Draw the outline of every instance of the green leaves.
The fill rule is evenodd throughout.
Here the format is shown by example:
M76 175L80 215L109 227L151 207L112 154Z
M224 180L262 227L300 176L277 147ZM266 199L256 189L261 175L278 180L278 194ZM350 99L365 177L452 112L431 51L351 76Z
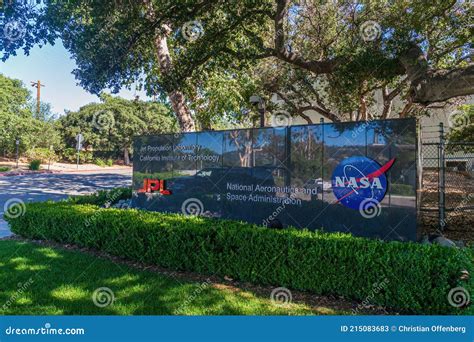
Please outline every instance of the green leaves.
M0 46L5 59L22 47L27 53L35 44L52 43L60 37L77 64L74 74L85 89L97 94L108 88L115 92L137 83L151 95L158 96L165 102L170 90L178 89L184 94L186 105L203 128L217 127L239 120L249 125L240 113L249 110L248 95L259 94L267 98L279 92L286 96L279 104L292 115L308 119L305 113L312 110L331 120L366 120L368 111L373 117L390 116L392 100L396 97L403 105L393 109L400 113L410 97L415 86L409 79L415 75L400 64L410 46L417 45L427 59L426 63L432 70L462 68L472 64L471 49L473 8L469 1L421 0L367 0L356 3L349 1L291 1L283 11L279 30L275 33L276 0L209 1L149 1L153 9L149 13L141 2L63 1L29 9L20 2L15 2L5 10L6 20L14 20L27 29L24 38ZM168 71L163 71L157 58L157 38L164 30L164 23L169 31L166 42L170 54L160 58L170 60ZM414 115L424 108L427 103L440 102L437 97L413 101L418 105L405 107ZM186 28L193 22L199 23L198 39L186 39ZM381 99L381 94L389 90L391 95ZM464 92L454 92L450 97L456 97ZM332 65L316 69L315 65Z
M80 132L84 135L84 146L91 146L96 150L104 150L108 151L115 150L120 151L131 150L133 136L138 135L158 133L168 133L176 131L176 122L169 108L162 104L154 102L147 102L136 100L133 101L111 96L107 94L101 94L102 103L92 103L80 108L78 112L70 112L63 116L59 120L63 137L68 147L75 147L76 142L75 136Z
M21 153L28 149L38 147L49 148L50 144L59 144L59 136L55 130L54 123L46 120L49 113L48 105L42 104L43 112L40 119L33 116L33 112L31 104L31 97L30 92L21 81L9 78L0 74L0 148L2 152L8 155L14 155L16 148L15 142L18 137L20 140L19 148Z
M27 238L43 239L76 244L82 247L96 248L116 256L139 262L167 267L174 270L184 270L230 277L242 281L280 286L309 291L316 294L326 294L354 299L361 302L389 307L403 313L436 314L467 314L472 308L457 308L449 304L447 296L450 289L462 286L471 294L474 292L473 279L461 279L461 272L466 270L472 275L474 271L472 250L411 243L388 242L359 238L340 233L330 234L293 229L273 230L242 222L133 210L101 209L95 206L72 204L89 202L102 203L103 192L94 198L90 197L71 202L27 204L25 215L9 220L13 232Z
M452 126L450 131L448 137L449 142L453 143L460 142L473 141L474 137L474 105L464 105L459 108L459 110L452 112L448 118L450 126ZM474 150L474 147L471 145L454 145L456 144L447 147L451 150L457 150L462 149L466 151L470 151Z

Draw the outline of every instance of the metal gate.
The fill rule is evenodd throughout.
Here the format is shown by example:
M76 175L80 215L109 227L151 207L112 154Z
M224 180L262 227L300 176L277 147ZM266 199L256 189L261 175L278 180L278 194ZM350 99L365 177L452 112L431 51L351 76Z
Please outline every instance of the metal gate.
M446 140L443 124L440 124L430 137L431 141L421 143L422 169L422 176L420 193L421 203L420 209L424 224L436 229L440 234L447 230L458 232L461 238L473 231L474 220L473 216L474 206L474 142L450 142Z

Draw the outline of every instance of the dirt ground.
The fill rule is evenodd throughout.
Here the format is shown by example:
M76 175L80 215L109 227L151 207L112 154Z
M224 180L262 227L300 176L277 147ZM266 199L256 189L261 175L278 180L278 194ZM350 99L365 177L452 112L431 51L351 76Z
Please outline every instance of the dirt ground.
M423 171L423 186L420 192L421 201L420 224L424 235L435 234L444 234L448 238L452 240L460 240L472 244L474 243L474 178L467 172L452 171L446 170L445 191L446 213L445 227L441 230L439 226L438 211L438 172L433 169L428 169Z

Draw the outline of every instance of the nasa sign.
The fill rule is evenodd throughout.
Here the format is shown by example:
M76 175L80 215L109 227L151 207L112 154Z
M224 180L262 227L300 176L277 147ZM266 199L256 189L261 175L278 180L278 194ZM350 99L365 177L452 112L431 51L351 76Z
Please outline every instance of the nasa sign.
M303 229L345 232L358 236L401 241L416 240L416 179L416 123L414 119L394 119L363 122L330 123L272 128L273 127L159 135L135 137L134 143L133 206L149 210L199 215L216 218L240 220L275 228L294 227Z
M338 202L349 208L358 210L363 214L370 216L369 212L375 212L379 214L378 209L387 191L387 180L385 173L391 168L395 161L394 157L382 166L372 159L362 156L357 156L344 159L335 169L332 176L332 188Z

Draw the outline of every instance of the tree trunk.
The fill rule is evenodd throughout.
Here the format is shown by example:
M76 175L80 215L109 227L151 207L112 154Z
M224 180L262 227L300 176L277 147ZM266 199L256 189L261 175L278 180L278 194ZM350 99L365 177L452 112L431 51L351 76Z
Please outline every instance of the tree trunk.
M368 120L367 105L366 99L364 95L363 94L360 98L360 103L359 112L360 120L365 121L367 121Z
M161 28L157 28L154 41L155 47L155 51L161 73L166 78L170 78L173 71L172 62L168 47L167 37L171 32L171 28L167 25L163 24ZM186 100L184 94L175 85L173 89L169 89L167 93L174 111L176 115L182 132L186 132L195 131L195 122L188 107L186 105ZM141 0L146 10L146 18L152 23L156 21L157 17L154 11L152 0Z
M168 96L179 123L182 132L188 132L195 131L195 123L190 112L188 106L187 108L184 94L178 89L168 90ZM162 28L163 32L158 32L155 38L155 45L156 53L161 73L166 77L169 77L173 71L170 55L167 42L167 36L171 31L169 27L164 24Z
M127 147L126 146L123 150L124 156L124 164L128 166L129 164L130 166L130 160L129 151Z

